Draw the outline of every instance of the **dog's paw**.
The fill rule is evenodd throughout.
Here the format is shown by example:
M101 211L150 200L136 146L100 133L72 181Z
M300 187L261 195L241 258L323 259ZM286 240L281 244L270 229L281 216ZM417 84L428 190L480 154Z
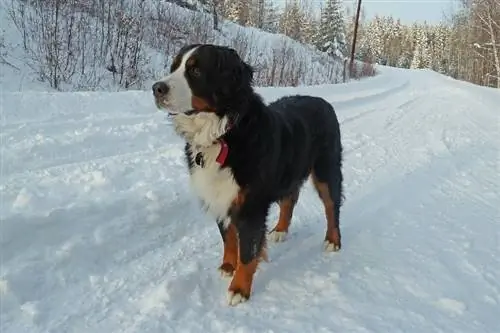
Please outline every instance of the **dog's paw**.
M235 291L230 291L232 290L228 291L227 298L228 305L233 306L235 306L241 303L247 302L248 298L249 297L245 297L242 293Z
M340 251L341 247L341 245L340 244L336 244L327 240L325 240L324 243L324 248L325 252L336 252Z
M222 278L226 278L231 277L234 275L234 268L231 264L227 263L223 263L218 269L219 272Z
M288 233L287 231L278 231L274 230L270 232L268 236L269 240L270 240L274 242L282 242L286 240Z

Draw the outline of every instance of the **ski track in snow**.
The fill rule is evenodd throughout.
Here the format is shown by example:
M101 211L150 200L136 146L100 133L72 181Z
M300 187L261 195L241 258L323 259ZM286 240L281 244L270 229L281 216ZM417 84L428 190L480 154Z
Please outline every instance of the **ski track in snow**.
M181 141L175 136L165 115L156 112L149 92L101 93L58 93L38 92L8 93L1 95L1 215L0 329L1 333L46 332L260 332L498 332L500 328L500 253L498 152L500 92L456 81L428 71L412 71L384 68L381 75L355 83L295 88L258 88L268 102L286 93L307 93L324 97L335 106L341 121L345 154L344 167L346 200L340 215L344 249L334 255L321 252L325 224L322 205L308 182L302 190L287 241L269 245L270 262L258 267L251 301L233 308L226 305L227 281L216 272L222 256L222 244L215 222L203 213L188 186ZM270 228L277 217L277 206L268 217Z

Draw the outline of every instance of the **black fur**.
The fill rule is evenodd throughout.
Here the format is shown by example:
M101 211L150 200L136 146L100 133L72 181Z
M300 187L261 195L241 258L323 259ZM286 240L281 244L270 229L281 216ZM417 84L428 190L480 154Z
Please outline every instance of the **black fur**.
M206 100L219 116L228 116L234 126L222 137L229 145L229 154L224 166L231 169L237 183L245 192L245 200L240 208L231 212L232 221L238 229L241 261L245 264L256 258L261 250L266 232L266 220L271 204L285 197L296 194L312 171L318 180L327 185L335 206L336 222L339 226L339 212L342 201L342 148L339 124L333 107L322 98L298 95L283 97L266 106L262 99L252 88L253 69L241 59L235 51L227 47L211 45L201 45L196 52L195 65L199 70L197 78L192 76L187 70L186 77L194 94ZM186 154L189 167L193 167L192 157L187 143ZM191 48L198 45L190 45L181 50L180 57Z
M219 231L223 241L225 242L226 240L226 236L224 222L223 220L217 220L217 224L218 228Z

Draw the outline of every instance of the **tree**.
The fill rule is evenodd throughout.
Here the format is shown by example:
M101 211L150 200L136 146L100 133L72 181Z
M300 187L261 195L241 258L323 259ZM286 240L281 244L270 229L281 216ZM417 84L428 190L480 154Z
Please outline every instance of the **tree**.
M316 45L318 49L329 54L338 56L343 58L346 56L347 52L345 36L345 28L342 10L342 5L340 0L327 0L325 8L321 12L321 19L318 32L318 35L316 39Z
M211 3L211 8L213 19L213 29L216 30L220 30L219 23L219 17L221 14L223 10L224 1L222 0L212 0Z
M475 39L473 42L473 49L475 53L485 64L488 68L486 73L483 73L484 80L491 84L491 80L496 81L496 87L500 89L500 0L473 0L470 3L472 25Z
M426 27L416 26L416 36L414 53L412 62L409 68L428 68L430 65L430 60L429 51L428 47L429 43L426 30Z
M269 32L273 33L277 33L279 29L279 21L280 17L278 9L277 9L275 1L271 0L265 0L264 2L264 6L263 13L264 11L263 20L263 24L262 29Z
M226 4L227 8L226 15L227 19L234 22L238 22L240 18L240 1L238 0L229 0Z
M279 30L282 33L298 41L303 41L303 35L302 31L305 21L305 16L297 0L293 0L290 4L290 2L285 3L285 8L282 15L280 19Z

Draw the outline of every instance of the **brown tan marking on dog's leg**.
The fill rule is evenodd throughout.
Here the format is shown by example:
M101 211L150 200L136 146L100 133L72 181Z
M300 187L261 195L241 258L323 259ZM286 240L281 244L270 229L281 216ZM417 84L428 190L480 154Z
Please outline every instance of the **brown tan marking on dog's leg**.
M259 202L255 197L248 199L247 193L243 189L235 199L230 215L238 237L238 250L237 265L232 280L228 289L228 303L233 306L243 302L249 299L252 292L252 287L254 275L261 260L267 261L266 240L266 227L265 223L269 207L266 203Z
M325 250L329 252L335 252L341 250L341 236L339 227L336 221L335 212L335 204L331 196L328 184L324 182L319 181L316 176L312 172L311 176L314 185L324 205L325 212L327 223L327 228L325 238Z
M233 306L246 301L249 299L252 291L253 277L257 269L259 262L258 258L251 261L247 264L243 264L240 259L239 252L238 250L238 262L237 267L232 280L228 289L229 290L228 299L228 303ZM260 257L263 257L262 253Z
M224 250L222 263L219 269L223 277L232 276L237 266L238 254L238 241L236 227L230 222L224 231Z
M245 192L242 190L240 190L237 195L234 199L227 220L219 222L219 227L224 243L224 248L223 261L219 269L223 277L232 276L237 266L238 254L238 239L237 230L236 226L232 222L232 217L237 213L241 206L244 202L245 198Z
M285 240L288 230L290 226L294 208L298 200L299 194L299 190L296 190L291 194L283 199L279 203L280 211L278 221L277 223L270 233L269 237L272 241L277 242L281 242Z

